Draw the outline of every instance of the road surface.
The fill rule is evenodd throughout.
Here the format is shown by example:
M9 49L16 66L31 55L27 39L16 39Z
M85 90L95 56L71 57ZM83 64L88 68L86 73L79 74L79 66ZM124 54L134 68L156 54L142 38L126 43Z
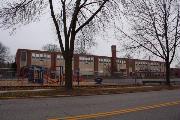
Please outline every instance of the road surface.
M60 120L63 118L68 118L72 120L86 119L95 120L180 120L180 90L164 90L162 91L143 92L135 93L118 94L108 95L82 96L72 97L47 98L22 99L0 100L0 120Z

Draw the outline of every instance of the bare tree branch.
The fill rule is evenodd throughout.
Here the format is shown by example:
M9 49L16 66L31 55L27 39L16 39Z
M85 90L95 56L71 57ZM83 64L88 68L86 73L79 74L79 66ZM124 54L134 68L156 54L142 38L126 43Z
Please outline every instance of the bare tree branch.
M104 1L94 14L84 23L78 28L76 29L76 33L89 23L99 12L99 10L100 12L103 6L104 8L104 4L109 0L104 0Z
M55 16L53 6L52 0L49 0L50 8L51 11L51 15L53 19L54 24L56 28L56 32L58 37L60 46L63 56L65 56L64 50L64 46L63 45L61 36L58 23Z

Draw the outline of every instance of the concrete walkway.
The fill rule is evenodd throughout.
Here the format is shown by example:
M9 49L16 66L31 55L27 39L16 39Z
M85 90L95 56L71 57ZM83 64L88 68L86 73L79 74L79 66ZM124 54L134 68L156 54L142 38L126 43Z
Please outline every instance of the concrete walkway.
M0 91L0 93L7 93L20 92L29 92L27 91L31 92L36 91L34 92L41 91L45 91L56 90L54 89L34 89L30 90L10 90L4 91Z

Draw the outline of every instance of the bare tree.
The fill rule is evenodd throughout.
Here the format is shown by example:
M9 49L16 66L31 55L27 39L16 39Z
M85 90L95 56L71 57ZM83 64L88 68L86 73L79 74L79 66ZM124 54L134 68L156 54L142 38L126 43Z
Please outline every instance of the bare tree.
M1 65L5 63L8 57L9 51L9 49L0 42L0 63Z
M84 31L82 32L85 32L84 35L81 35L76 38L75 44L75 48L74 52L78 54L88 54L88 50L92 47L96 45L96 43L93 38L94 37L90 37L92 36L87 34L89 34L87 30L86 32ZM88 35L85 35L86 34Z
M15 56L13 55L8 55L6 59L7 62L11 64L15 62Z
M49 1L43 0L19 0L19 2L8 2L5 6L0 9L0 22L2 27L7 28L11 28L15 29L16 27L13 26L17 26L27 24L39 18L39 15L42 15L44 9L46 9L46 6L49 6L50 13L55 27L61 51L65 60L65 87L68 89L72 89L72 60L74 49L75 41L78 36L82 36L86 37L91 38L101 29L105 29L105 23L109 22L110 19L113 19L113 16L117 16L119 14L117 10L119 9L119 7L117 3L116 4L117 0L47 0Z
M180 68L180 63L177 63L175 66L175 68Z
M58 45L54 44L47 44L43 46L42 49L46 51L55 52L60 52L60 47L59 49Z
M130 55L132 54L126 53L124 56L124 58L133 59L133 56Z
M146 51L148 54L152 54L163 59L165 61L166 67L166 80L168 85L170 85L170 64L171 64L173 60L178 46L179 46L180 42L180 4L179 0L125 0L121 3L123 3L124 11L123 10L126 20L130 20L129 25L131 29L129 33L131 34L127 34L124 30L120 29L119 29L126 39L130 39L130 41L123 41L126 48L128 50Z

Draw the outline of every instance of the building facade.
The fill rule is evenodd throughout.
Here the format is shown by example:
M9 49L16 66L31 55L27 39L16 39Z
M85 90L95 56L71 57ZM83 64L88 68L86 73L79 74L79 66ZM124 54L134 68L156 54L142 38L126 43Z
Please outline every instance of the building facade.
M112 53L112 57L103 56L89 55L74 54L73 58L72 69L75 74L78 70L80 74L80 75L84 75L93 76L99 74L97 75L106 76L114 76L126 78L130 78L135 76L139 78L160 78L164 77L165 73L165 63L163 62L158 61L142 60L135 59L121 58L116 57L116 47L114 44L111 48ZM63 68L63 72L65 67L65 62L63 57L61 53L57 52L52 52L35 50L23 49L18 49L16 55L17 73L19 73L22 67L26 66L35 65L42 66L50 70L57 71L58 71L60 67Z

